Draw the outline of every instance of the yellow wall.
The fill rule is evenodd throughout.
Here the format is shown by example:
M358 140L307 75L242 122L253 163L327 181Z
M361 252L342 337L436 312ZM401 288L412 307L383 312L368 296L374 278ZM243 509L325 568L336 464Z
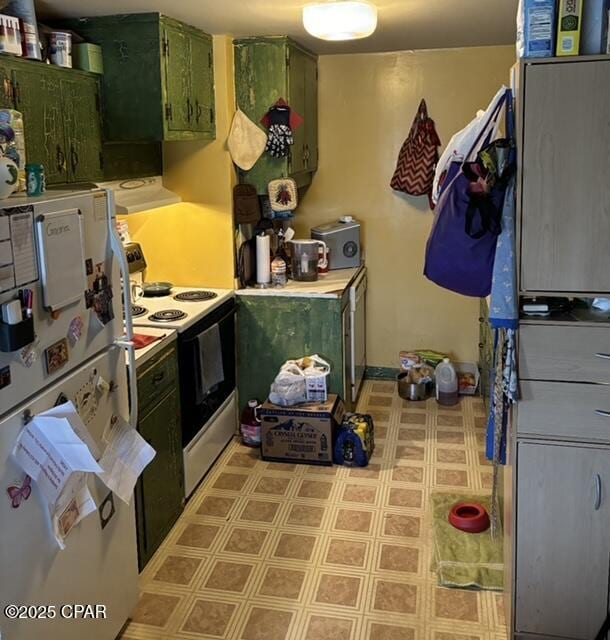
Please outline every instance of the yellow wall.
M437 131L443 143L473 118L477 109L486 106L501 84L508 83L508 71L514 60L514 46L388 53L322 56L319 61L319 168L312 185L301 201L296 222L297 236L309 237L309 227L352 213L361 222L369 276L368 319L368 360L370 365L396 367L400 349L429 348L450 352L457 360L477 361L479 301L445 291L422 276L425 247L433 219L425 198L414 198L394 193L389 186L400 147L407 135L421 98L426 99L430 115L436 121Z
M232 189L235 182L235 174L226 143L231 121L235 110L232 39L227 36L214 36L214 48L216 137L214 141L173 142L164 144L164 184L182 197L183 203L148 212L129 215L128 220L132 239L142 243L148 263L147 280L168 280L178 286L206 286L216 288L234 288L234 251L232 205Z

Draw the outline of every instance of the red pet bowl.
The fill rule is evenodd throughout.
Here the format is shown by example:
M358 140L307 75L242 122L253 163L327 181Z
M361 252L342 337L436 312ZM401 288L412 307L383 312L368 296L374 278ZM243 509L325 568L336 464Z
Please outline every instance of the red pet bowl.
M480 533L487 530L490 525L490 520L487 512L484 507L479 504L471 503L459 503L452 508L449 514L449 522L457 529L467 533Z

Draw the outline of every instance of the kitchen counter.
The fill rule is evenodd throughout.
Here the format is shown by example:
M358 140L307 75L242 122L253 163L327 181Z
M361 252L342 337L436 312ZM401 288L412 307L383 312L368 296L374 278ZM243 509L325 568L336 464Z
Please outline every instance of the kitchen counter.
M160 337L160 339L143 348L135 350L136 367L140 367L152 357L177 339L177 332L174 330L165 328L165 329L150 327L134 327L134 333L142 335Z
M298 282L290 279L285 287L270 287L263 289L251 287L235 291L237 296L277 296L332 299L340 298L351 282L364 266L349 269L331 270L328 274L319 276L318 281L312 282Z

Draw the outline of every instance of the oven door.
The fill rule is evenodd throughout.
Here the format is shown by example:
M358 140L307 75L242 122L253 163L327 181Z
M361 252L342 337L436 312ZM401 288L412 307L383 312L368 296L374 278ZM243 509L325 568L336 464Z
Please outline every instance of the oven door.
M178 337L180 389L182 422L182 443L185 448L196 436L204 431L209 420L235 389L235 304L233 299L218 308ZM202 395L199 386L201 384L199 336L217 324L219 328L224 380Z

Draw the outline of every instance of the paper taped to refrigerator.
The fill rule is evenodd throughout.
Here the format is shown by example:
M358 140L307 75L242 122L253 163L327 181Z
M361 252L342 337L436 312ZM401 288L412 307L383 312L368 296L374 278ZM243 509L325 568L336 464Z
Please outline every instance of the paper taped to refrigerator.
M74 473L68 481L57 502L51 509L51 517L53 533L60 547L65 549L65 539L73 528L84 518L97 509L96 505L87 485L87 476L83 473Z
M13 289L38 280L38 271L35 246L34 231L33 206L6 208L0 216L0 290L5 291Z
M17 463L36 483L46 501L51 505L55 505L71 475L76 472L88 472L95 473L103 471L91 454L88 447L78 436L72 427L71 422L81 421L75 411L70 420L66 417L50 417L40 414L33 418L21 431L13 451L13 455Z
M120 499L129 505L137 479L146 467L155 457L156 452L136 430L114 415L104 434L107 446L99 462L102 469L98 476Z

